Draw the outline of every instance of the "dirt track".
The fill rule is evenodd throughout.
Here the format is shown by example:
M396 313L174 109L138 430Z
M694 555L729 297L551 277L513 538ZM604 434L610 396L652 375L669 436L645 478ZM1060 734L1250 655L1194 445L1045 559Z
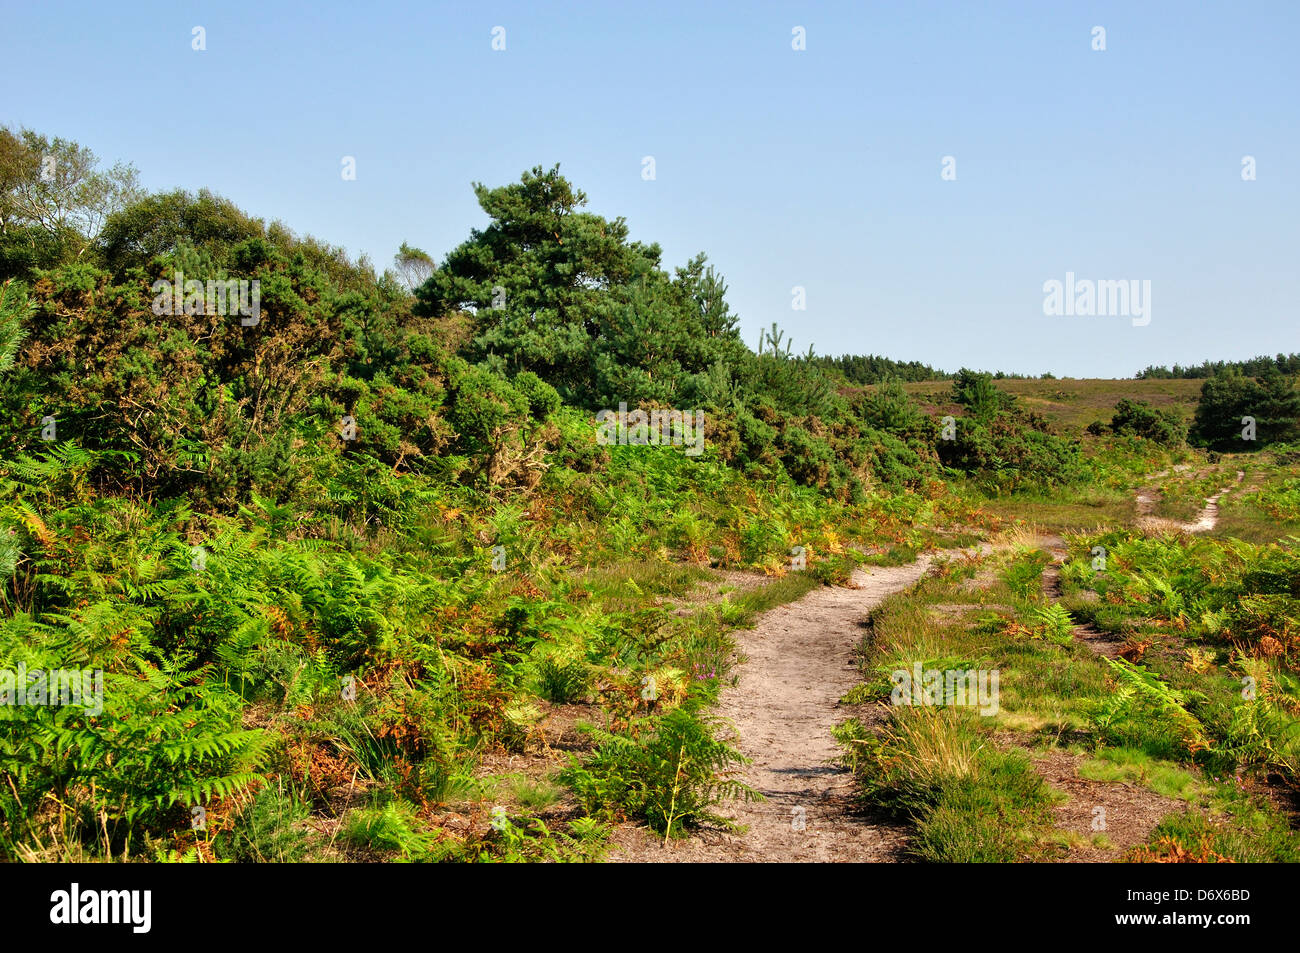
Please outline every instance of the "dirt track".
M1218 522L1219 500L1241 482L1244 476L1244 471L1237 470L1233 485L1223 488L1204 500L1205 504L1195 520L1184 522L1153 516L1159 497L1159 487L1150 486L1139 490L1136 497L1137 517L1137 525L1153 529L1188 533L1193 534L1213 531ZM1165 474L1154 474L1154 478Z
M743 779L766 797L762 802L730 803L721 811L748 829L743 835L708 831L666 845L644 829L624 828L615 834L610 861L669 862L853 862L898 860L906 838L902 829L865 817L854 808L852 775L830 763L837 753L831 729L851 713L839 707L839 699L858 682L854 651L864 635L860 624L884 598L913 586L928 570L934 557L927 554L911 565L855 571L851 588L826 587L763 615L754 629L736 632L738 651L748 661L738 667L739 683L724 690L717 711L736 728L729 740L750 760ZM1137 493L1137 523L1196 534L1214 529L1219 499L1229 488L1212 495L1194 522L1184 523L1153 517L1159 490L1152 486ZM1137 844L1172 803L1157 795L1120 786L1129 799L1119 816L1140 816L1143 822L1115 840ZM1047 597L1060 598L1056 577L1066 552L1062 538L1048 535L1041 542L1054 559L1043 580ZM1051 779L1055 788L1069 790L1082 785L1071 766ZM1118 646L1103 639L1088 642L1101 655L1115 656ZM1106 800L1093 792L1087 803L1102 803ZM1077 637L1090 639L1080 626Z
M745 781L765 795L766 801L728 804L724 812L749 829L744 836L707 832L666 846L643 830L625 830L618 836L610 860L703 862L716 861L874 861L894 859L904 837L898 828L872 823L855 813L851 774L830 764L837 752L830 730L850 713L836 707L841 697L859 681L854 652L864 633L860 624L881 600L916 583L929 568L932 556L924 556L912 565L855 571L851 588L825 587L763 615L754 629L736 632L739 652L749 660L738 668L739 683L724 690L717 712L734 723L739 737L731 740L753 762L745 768Z

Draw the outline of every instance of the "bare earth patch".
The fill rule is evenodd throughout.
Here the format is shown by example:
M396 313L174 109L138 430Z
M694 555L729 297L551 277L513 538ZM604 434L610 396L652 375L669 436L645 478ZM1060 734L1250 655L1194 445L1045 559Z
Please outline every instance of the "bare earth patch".
M1127 783L1094 781L1078 777L1078 766L1085 759L1054 749L1044 757L1035 752L1031 758L1037 770L1051 787L1066 794L1070 800L1055 806L1057 828L1078 836L1080 840L1072 846L1065 860L1069 862L1094 862L1115 860L1133 847L1147 842L1152 831L1162 818L1183 808L1183 803L1145 788ZM1102 834L1110 846L1094 846L1091 839Z
M957 586L958 591L965 592L982 592L994 586L998 581L998 575L993 570L980 570L974 577L963 580Z

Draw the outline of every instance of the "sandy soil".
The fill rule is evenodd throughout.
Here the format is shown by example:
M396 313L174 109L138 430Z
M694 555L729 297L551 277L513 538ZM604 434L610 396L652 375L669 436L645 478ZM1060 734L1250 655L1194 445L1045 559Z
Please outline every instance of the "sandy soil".
M1091 781L1079 777L1078 767L1086 759L1061 751L1053 751L1045 755L1031 755L1035 767L1051 787L1066 794L1069 798L1054 808L1058 828L1076 835L1078 840L1065 858L1068 863L1113 861L1135 846L1146 843L1152 831L1162 818L1182 808L1180 802L1134 784ZM1108 843L1094 846L1091 839L1101 833Z
M911 587L928 571L932 557L926 555L911 565L860 570L853 575L852 588L825 587L762 615L754 629L736 632L739 651L748 661L739 667L739 683L723 691L717 711L737 728L733 743L753 762L745 768L745 781L766 796L764 801L728 804L723 812L749 829L743 836L712 830L666 846L644 829L624 828L615 835L610 861L691 862L895 861L905 839L902 829L864 817L855 808L852 774L830 763L838 752L830 730L854 711L839 705L840 698L859 681L854 653L864 634L861 625L871 609L889 595Z
M1212 531L1218 523L1219 500L1234 487L1226 487L1205 499L1205 504L1195 520L1184 522L1153 516L1159 494L1159 487L1149 486L1139 490L1136 495L1137 521L1138 526L1159 531L1179 531L1193 534ZM1244 477L1244 471L1238 470L1236 474L1234 485L1239 485ZM1164 474L1152 474L1153 478Z
M719 862L898 861L906 841L905 829L862 814L855 803L852 774L832 763L837 753L831 728L856 712L838 702L858 681L855 654L867 614L886 597L911 587L928 571L933 557L928 554L912 565L856 571L850 588L826 587L763 615L753 630L736 632L739 653L747 660L738 667L739 682L724 691L717 709L736 729L729 740L750 760L743 779L765 796L761 802L730 803L721 811L744 828L744 834L710 830L667 844L644 828L621 827L612 838L610 861L659 862ZM1077 776L1077 758L1058 752L1035 763L1051 785L1071 796L1057 809L1059 826L1085 839L1092 835L1096 808L1106 808L1109 848L1078 847L1071 860L1106 860L1143 841L1160 817L1175 806L1170 800L1137 787L1084 781ZM1195 522L1183 523L1153 517L1159 489L1151 485L1137 492L1138 524L1168 523L1172 529L1194 534L1214 529L1219 501L1226 489L1207 499ZM1038 541L1053 557L1042 578L1044 594L1053 600L1061 598L1060 569L1068 553L1061 537L1047 534ZM1089 626L1077 626L1074 634L1100 655L1116 657L1122 642ZM965 607L939 605L930 611L942 615Z

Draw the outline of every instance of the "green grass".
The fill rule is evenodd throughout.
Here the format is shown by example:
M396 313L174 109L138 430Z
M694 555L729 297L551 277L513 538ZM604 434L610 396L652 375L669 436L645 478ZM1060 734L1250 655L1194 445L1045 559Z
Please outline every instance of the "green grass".
M555 805L561 799L563 792L561 788L548 779L532 779L520 774L516 774L498 780L498 790L507 795L514 803L527 812L536 812Z
M1116 402L1125 397L1145 401L1160 409L1173 409L1185 421L1191 420L1203 381L1199 380L1069 379L1043 380L1019 380L1004 379L994 381L1000 389L1019 398L1027 409L1040 413L1059 426L1080 431L1094 421L1110 422ZM947 400L952 386L950 382L906 382L904 389L936 407L948 407Z
M1142 636L1151 643L1143 662L1148 682L1127 680L1068 632L1063 611L1039 596L1044 554L1017 549L952 566L876 608L861 649L863 681L844 697L851 705L889 699L888 671L922 660L925 667L976 665L1000 671L1000 712L988 719L961 710L892 708L886 725L874 732L852 719L836 730L845 763L854 769L864 799L909 821L912 831L910 851L927 861L1000 861L1053 858L1093 842L1055 829L1050 807L1055 798L1019 751L995 740L997 736L1025 750L1087 752L1078 774L1095 782L1140 785L1212 818L1214 850L1240 859L1285 859L1295 852L1282 838L1288 822L1273 806L1242 796L1234 781L1215 781L1235 763L1285 766L1286 701L1243 710L1240 662L1200 639L1197 600L1210 596L1204 571L1211 565L1219 585L1230 587L1262 554L1239 545L1227 555L1213 539L1190 545L1118 531L1069 538L1070 558L1060 573L1072 619ZM1161 831L1195 839L1208 830L1194 814L1186 821L1167 820ZM993 571L997 581L980 593L965 590L963 581ZM1105 544L1111 560L1100 573L1090 565L1092 545ZM1170 626L1171 612L1191 621L1185 632ZM1249 724L1249 735L1241 722L1243 712L1269 712ZM1223 602L1244 613L1250 604L1225 595ZM1122 596L1119 602L1085 598L1089 592ZM1211 646L1197 655L1186 652L1186 642ZM1201 738L1208 748L1189 749L1188 739Z
M1007 521L1022 519L1046 530L1059 533L1093 531L1122 524L1131 517L1134 505L1132 495L1118 492L1108 492L1089 496L1077 501L1063 501L1059 498L1021 499L1003 499L991 501L986 507L989 513Z
M1130 748L1104 748L1098 752L1097 757L1083 762L1079 767L1079 776L1089 780L1140 784L1161 795L1198 804L1210 793L1211 787L1200 778L1197 773L1172 762L1155 759L1144 751Z
M1242 484L1220 501L1219 520L1211 536L1218 539L1237 539L1257 544L1276 542L1288 536L1300 536L1300 480L1296 479L1294 465L1279 464L1272 454L1238 455L1230 458L1225 469L1246 471Z
M862 561L866 565L885 567L893 567L910 564L916 561L920 554L920 549L914 546L901 545L889 547L886 551L865 556Z
M1051 839L1052 819L1051 806L1057 799L1026 757L1017 753L994 752L985 750L974 774L940 785L933 806L917 816L915 836L908 850L921 860L942 863L1002 863L1039 859Z
M846 761L856 772L866 801L880 809L911 821L914 831L907 850L919 859L936 862L1008 862L1032 858L1051 829L1051 807L1059 798L1034 770L1026 754L1000 750L982 737L970 714L953 709L895 708L885 729L876 736L851 719L836 730Z
M1256 797L1239 791L1226 790L1220 787L1209 811L1191 809L1166 817L1154 828L1146 846L1130 853L1130 860L1166 859L1180 850L1203 861L1216 862L1219 858L1236 863L1300 863L1300 840L1283 817Z

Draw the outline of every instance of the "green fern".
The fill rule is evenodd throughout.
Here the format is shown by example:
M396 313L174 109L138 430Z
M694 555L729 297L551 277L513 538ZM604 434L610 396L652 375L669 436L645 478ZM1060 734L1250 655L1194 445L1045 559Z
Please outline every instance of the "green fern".
M1053 602L1044 605L1031 607L1028 611L1027 615L1031 622L1030 628L1040 637L1059 644L1066 644L1070 642L1075 624L1068 611L1058 603Z
M1203 724L1186 709L1188 699L1185 693L1173 689L1144 667L1135 665L1122 659L1103 658L1119 682L1116 691L1098 705L1093 715L1094 725L1104 732L1111 732L1127 720L1153 715L1168 725L1180 737L1190 753L1213 748Z

